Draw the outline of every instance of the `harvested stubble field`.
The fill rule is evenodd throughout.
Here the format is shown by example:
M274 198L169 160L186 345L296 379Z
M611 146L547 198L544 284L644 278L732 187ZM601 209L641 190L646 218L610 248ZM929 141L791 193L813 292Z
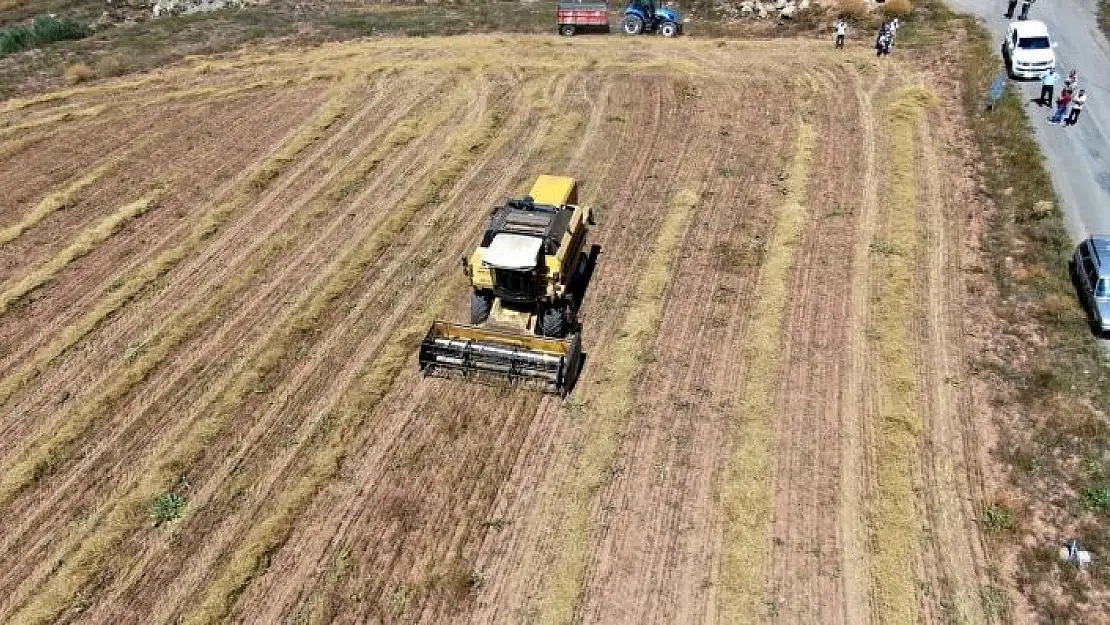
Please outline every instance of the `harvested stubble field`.
M986 623L993 587L975 520L983 494L975 416L985 411L964 374L964 265L976 244L976 194L964 186L968 140L959 115L940 106L956 89L861 48L834 55L826 43L462 37L344 43L303 50L269 48L189 61L164 71L8 102L0 111L0 584L0 622L202 623L251 622ZM458 259L475 244L484 214L499 199L522 192L539 172L576 175L600 219L592 240L602 251L582 309L587 360L580 384L567 399L442 379L422 379L414 347L433 318L464 319L467 287Z

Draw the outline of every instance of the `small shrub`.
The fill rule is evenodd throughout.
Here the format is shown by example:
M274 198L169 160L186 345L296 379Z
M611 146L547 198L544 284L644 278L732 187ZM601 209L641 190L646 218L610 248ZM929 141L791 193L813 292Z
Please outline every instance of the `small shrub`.
M89 80L93 78L94 74L93 70L83 63L77 63L67 67L65 71L65 79L71 84L78 84Z
M869 12L868 3L864 0L839 0L837 4L837 9L840 15L846 18L850 18L858 20L867 16Z
M913 10L913 6L911 0L887 0L883 7L884 14L893 17L904 17L909 15Z
M1103 512L1110 512L1110 487L1104 487L1100 488L1084 488L1082 496L1082 504L1088 509Z
M6 55L26 49L58 41L82 39L92 32L87 26L69 19L46 16L37 16L30 25L16 25L0 30L0 55Z
M981 514L982 525L987 529L991 531L1012 531L1016 529L1016 519L1013 511L1007 507L997 503L993 503L984 507Z
M5 55L10 54L34 45L34 36L33 32L28 26L17 25L6 29L0 30L0 54Z
M98 59L95 64L95 74L99 77L104 78L121 76L131 71L131 67L128 61L124 57L115 54L111 54Z
M187 503L185 499L174 493L164 493L154 500L152 515L155 521L155 526L157 527L163 524L177 520L181 517Z

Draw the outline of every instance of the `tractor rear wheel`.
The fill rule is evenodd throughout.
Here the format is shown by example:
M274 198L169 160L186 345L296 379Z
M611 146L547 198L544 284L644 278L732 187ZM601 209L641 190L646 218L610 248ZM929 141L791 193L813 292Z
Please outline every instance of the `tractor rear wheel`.
M561 35L569 37L574 35L576 31L575 25L571 24L565 24L560 27L559 31Z
M472 292L470 302L470 322L474 325L480 324L486 321L490 315L493 303L493 297L476 292Z
M673 37L677 36L678 32L678 27L676 23L671 22L667 22L662 24L660 28L660 33L665 37Z
M623 30L626 34L633 35L638 35L643 31L644 25L644 21L639 16L633 15L628 15L623 18L622 25Z
M565 308L560 307L558 308L546 308L542 310L539 322L539 334L546 337L561 337L567 332L567 326L565 312Z

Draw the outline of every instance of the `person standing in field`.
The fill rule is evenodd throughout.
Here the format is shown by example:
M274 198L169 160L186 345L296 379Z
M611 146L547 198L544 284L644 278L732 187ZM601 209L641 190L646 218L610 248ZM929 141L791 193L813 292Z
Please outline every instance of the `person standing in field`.
M1018 2L1018 0L1008 0L1008 4L1007 11L1004 16L1008 19L1012 19L1015 10Z
M1054 87L1057 83L1059 79L1059 75L1054 69L1043 75L1040 80L1041 86L1041 91L1039 99L1039 104L1045 106L1051 106L1053 101Z
M1087 98L1085 91L1081 89L1074 98L1071 103L1072 107L1064 126L1072 126L1076 124L1086 102Z
M1072 94L1068 89L1064 89L1061 93L1060 97L1057 101L1057 110L1049 120L1053 124L1057 125L1061 124L1072 98Z
M847 23L842 19L837 21L835 28L835 48L839 49L843 48L847 31Z

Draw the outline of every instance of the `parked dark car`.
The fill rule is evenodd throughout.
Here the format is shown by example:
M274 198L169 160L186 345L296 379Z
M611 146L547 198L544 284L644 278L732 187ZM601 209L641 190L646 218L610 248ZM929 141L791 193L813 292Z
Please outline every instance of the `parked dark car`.
M1081 242L1075 250L1071 264L1071 273L1081 299L1090 316L1092 330L1101 336L1110 332L1110 235L1094 235Z

